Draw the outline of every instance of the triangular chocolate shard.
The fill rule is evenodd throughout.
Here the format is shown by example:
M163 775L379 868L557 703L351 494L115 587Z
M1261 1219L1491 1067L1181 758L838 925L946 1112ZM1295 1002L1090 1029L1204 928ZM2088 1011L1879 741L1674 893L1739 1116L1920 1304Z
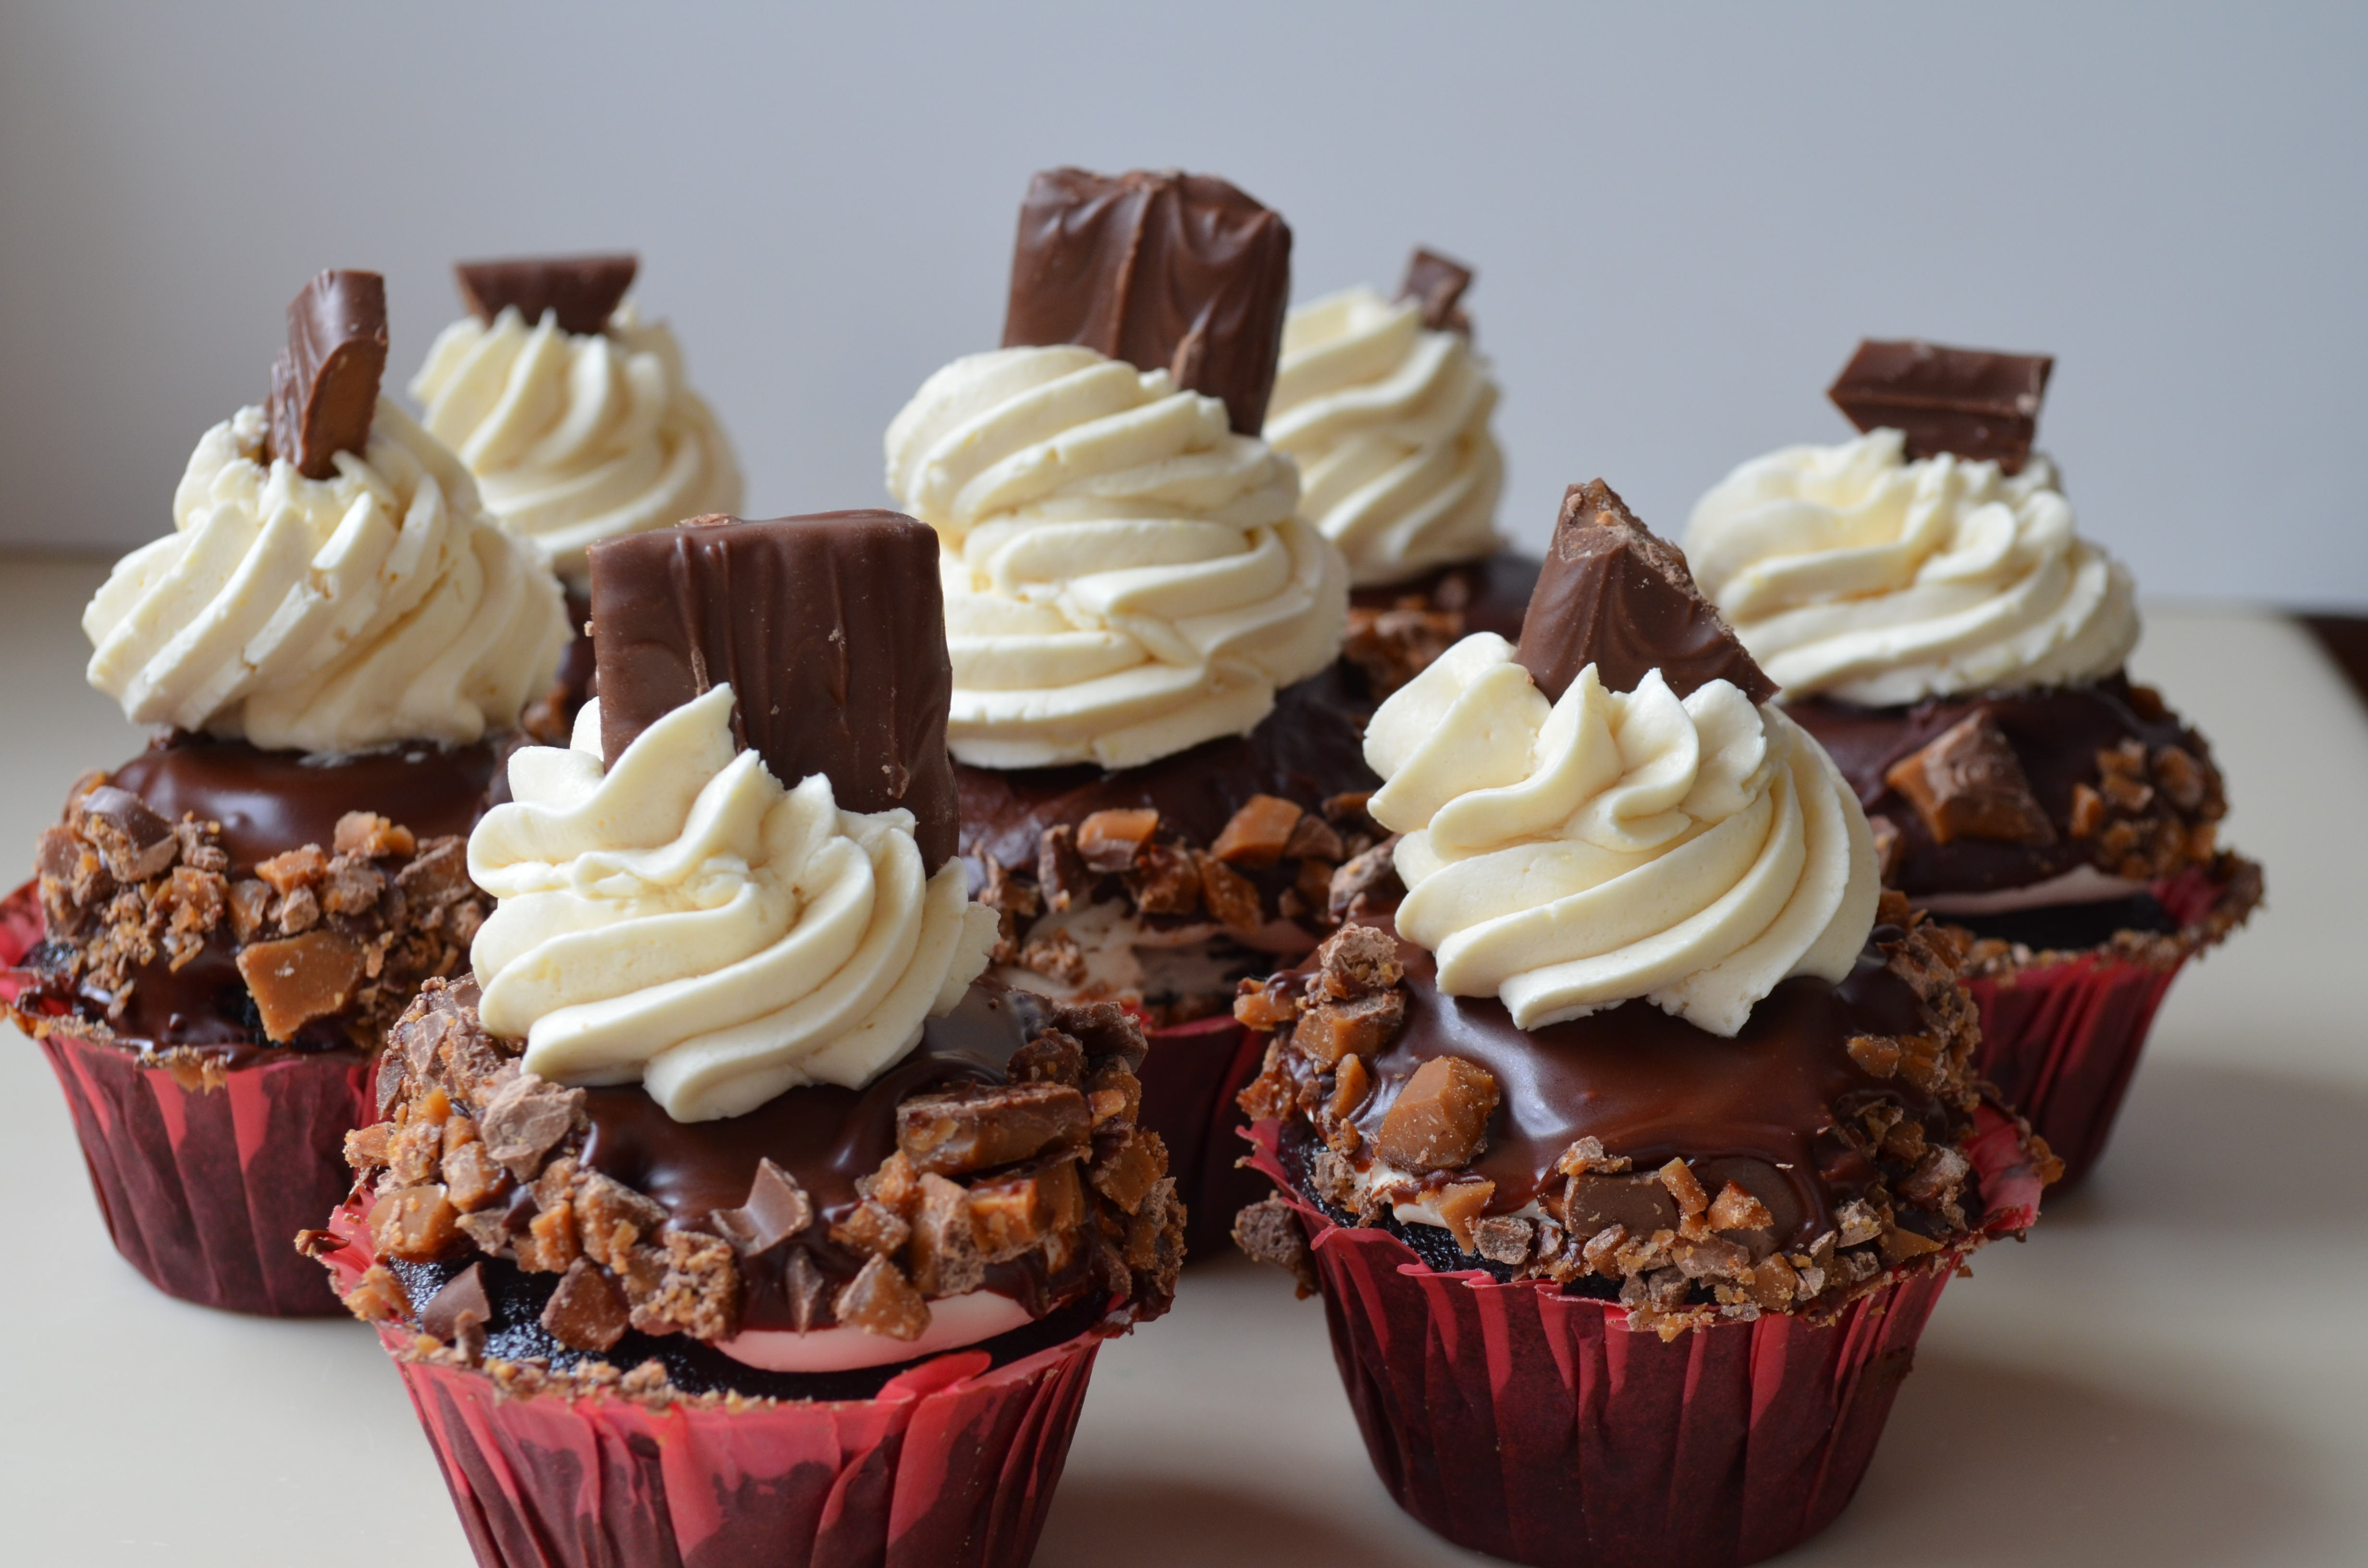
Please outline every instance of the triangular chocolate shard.
M1680 699L1714 679L1727 679L1757 705L1771 699L1779 688L1759 668L1716 610L1697 590L1681 551L1647 530L1601 479L1569 486L1525 619L1516 656L1549 699L1557 699L1588 665L1594 664L1607 689L1631 692L1656 667Z
M1136 171L1113 176L1064 167L1035 176L1020 213L1005 332L1005 347L1079 344L1146 370L1168 369L1181 387L1222 399L1235 431L1254 436L1261 429L1279 358L1289 287L1290 230L1281 216L1221 178L1167 171Z
M383 277L365 270L326 270L313 278L288 306L288 346L274 363L268 411L267 456L290 461L308 479L322 480L335 474L334 453L365 451L390 347Z
M648 725L718 684L734 687L738 743L759 753L775 777L789 787L817 772L829 776L838 807L861 813L909 808L928 870L934 872L957 848L956 791L946 738L952 679L945 633L937 535L909 516L868 509L746 523L719 517L605 540L590 547L590 606L604 755L611 765Z
M814 1204L794 1178L768 1156L761 1158L746 1200L739 1209L712 1210L711 1219L716 1229L743 1257L751 1257L766 1252L811 1226L814 1214Z
M1916 340L1863 340L1828 392L1828 396L1861 432L1890 426L1904 431L1907 457L1921 460L1945 452L1971 460L1996 460L2006 473L2018 473L2030 455L2053 358L1950 347Z
M1471 336L1471 323L1459 303L1475 277L1471 268L1428 249L1417 248L1411 258L1397 297L1417 301L1422 308L1424 326L1432 331L1452 331Z
M490 324L504 307L515 307L529 327L539 323L546 312L555 313L559 329L580 336L602 333L636 276L639 258L630 252L579 256L456 263L454 270L465 306L481 320Z

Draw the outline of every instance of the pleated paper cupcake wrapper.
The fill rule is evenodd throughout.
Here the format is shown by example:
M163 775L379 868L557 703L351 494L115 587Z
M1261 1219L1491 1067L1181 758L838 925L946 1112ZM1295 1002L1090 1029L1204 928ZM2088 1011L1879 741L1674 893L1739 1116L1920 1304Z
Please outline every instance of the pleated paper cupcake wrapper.
M1269 1185L1261 1176L1237 1166L1246 1122L1235 1099L1256 1075L1262 1059L1263 1038L1253 1037L1231 1017L1221 1016L1148 1032L1151 1049L1144 1065L1141 1121L1162 1136L1168 1152L1169 1170L1189 1210L1185 1237L1187 1260L1229 1253L1232 1221L1241 1208L1264 1197Z
M2023 1114L2066 1165L2059 1190L2081 1179L2101 1157L2157 1010L2192 951L2217 938L2207 939L2182 940L2178 957L2167 964L2099 949L2037 962L2007 975L1967 978L1964 983L1981 1013L1982 1036L1975 1065L2006 1102ZM2203 927L2232 888L2200 869L2156 885L2155 893L2189 934Z
M1457 1544L1539 1568L1728 1568L1770 1557L1818 1532L1848 1504L1866 1469L1920 1334L1965 1247L1894 1272L1827 1324L1775 1314L1699 1329L1665 1343L1654 1333L1630 1331L1617 1304L1564 1296L1550 1283L1499 1284L1484 1273L1434 1273L1386 1231L1337 1227L1292 1187L1274 1155L1276 1123L1258 1127L1256 1163L1295 1206L1310 1238L1338 1369L1376 1471L1402 1508ZM1969 1148L1990 1199L1986 1230L2021 1230L2036 1218L2038 1189L2012 1120L1986 1108Z
M316 1265L294 1251L297 1231L313 1227L345 1198L352 1179L342 1154L345 1133L375 1117L370 1064L357 1051L275 1054L276 1060L228 1068L207 1081L192 1065L167 1066L122 1046L51 1027L39 1040L66 1098L102 1215L119 1253L159 1290L199 1305L271 1316L326 1316L343 1312ZM37 896L29 883L0 902L0 965L15 966L43 934ZM17 1012L17 1022L30 1035L48 1021Z
M406 1357L410 1329L381 1326L482 1568L800 1568L858 1563L882 1568L1019 1568L1030 1561L1065 1460L1100 1342L1099 1330L997 1369L985 1350L950 1351L898 1375L871 1400L741 1406L671 1403L656 1409L620 1396L507 1395L482 1371ZM347 1289L370 1260L359 1211L348 1206L332 1225L348 1243L327 1259Z

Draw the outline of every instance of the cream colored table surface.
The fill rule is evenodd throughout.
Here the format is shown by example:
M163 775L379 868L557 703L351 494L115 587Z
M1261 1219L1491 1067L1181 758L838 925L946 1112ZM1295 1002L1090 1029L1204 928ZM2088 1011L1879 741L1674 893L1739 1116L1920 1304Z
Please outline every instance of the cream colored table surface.
M2029 1244L1991 1247L1941 1304L1859 1498L1828 1532L1782 1562L1824 1564L2356 1564L2368 1561L2368 1077L2358 890L2368 885L2368 715L2301 631L2266 615L2156 608L2135 665L2216 742L2235 803L2226 837L2269 867L2270 905L2245 932L2181 978L2159 1020L2110 1154L2087 1190L2053 1207ZM0 1042L0 1208L17 1234L0 1323L0 1564L262 1568L339 1562L464 1566L468 1551L394 1373L360 1324L245 1320L157 1295L111 1251L95 1209L63 1104L38 1052L16 1038ZM1335 1376L1319 1305L1294 1301L1284 1279L1230 1257L1190 1270L1173 1314L1104 1351L1037 1561L1043 1566L1281 1563L1316 1568L1478 1562L1399 1515L1372 1473ZM92 562L0 560L0 860L23 862L75 774L131 756L141 740L83 681L78 610L104 570Z

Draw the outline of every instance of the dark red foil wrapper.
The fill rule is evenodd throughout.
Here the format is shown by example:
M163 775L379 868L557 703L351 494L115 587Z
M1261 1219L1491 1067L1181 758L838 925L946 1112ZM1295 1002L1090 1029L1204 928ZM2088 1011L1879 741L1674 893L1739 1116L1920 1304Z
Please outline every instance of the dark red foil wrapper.
M272 1060L229 1067L208 1087L195 1066L145 1062L138 1051L59 1030L38 1041L65 1095L99 1206L119 1253L161 1291L200 1305L269 1316L328 1316L343 1312L318 1264L295 1253L292 1239L341 1203L352 1181L342 1153L346 1131L375 1119L370 1063L359 1051L268 1052ZM43 935L37 891L28 882L0 903L0 967L15 966ZM12 1002L17 987L0 978L0 994Z
M1975 1056L1977 1070L2032 1125L2066 1165L2058 1190L2081 1179L2100 1158L2159 1006L2186 960L2162 967L2099 949L2033 964L2005 977L1968 977L1964 983L1980 1009L1983 1038ZM2203 924L2228 888L2199 869L2156 885L2153 892L2184 928Z
M1919 1336L1964 1247L1896 1271L1827 1324L1775 1314L1691 1331L1671 1341L1627 1329L1622 1307L1563 1294L1551 1282L1498 1283L1483 1272L1435 1273L1386 1231L1337 1227L1292 1187L1274 1156L1276 1123L1256 1128L1257 1163L1298 1210L1312 1244L1338 1366L1375 1470L1393 1496L1414 1517L1456 1544L1538 1568L1731 1568L1778 1554L1823 1529L1850 1500L1871 1458ZM2013 1121L1984 1106L1967 1151L1984 1179L1986 1231L2017 1231L2035 1221L2040 1183L2028 1168Z
M1185 1235L1187 1260L1229 1253L1233 1219L1241 1208L1262 1198L1268 1189L1267 1178L1235 1163L1244 1153L1240 1133L1247 1125L1235 1100L1257 1074L1262 1060L1263 1038L1252 1036L1227 1015L1147 1032L1151 1048L1139 1074L1144 1086L1140 1119L1166 1142L1171 1173L1189 1211Z
M996 1369L985 1349L950 1351L901 1373L871 1400L723 1407L677 1403L655 1409L621 1396L507 1395L482 1371L404 1357L412 1331L399 1324L379 1327L435 1453L478 1562L484 1568L792 1568L863 1564L882 1568L1022 1568L1030 1559L1069 1448L1103 1334L1096 1330ZM348 1206L331 1225L347 1243L327 1259L347 1289L370 1261L361 1215Z

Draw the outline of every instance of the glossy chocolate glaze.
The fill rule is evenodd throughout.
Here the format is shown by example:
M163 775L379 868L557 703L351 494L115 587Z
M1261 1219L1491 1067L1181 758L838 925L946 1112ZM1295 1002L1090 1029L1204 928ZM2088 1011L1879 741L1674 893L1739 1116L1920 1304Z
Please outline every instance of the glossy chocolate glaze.
M1500 1094L1484 1153L1469 1170L1497 1184L1486 1210L1508 1214L1531 1202L1552 1178L1554 1165L1576 1139L1592 1134L1643 1173L1682 1156L1709 1192L1732 1179L1769 1206L1780 1242L1804 1245L1831 1226L1834 1210L1873 1185L1878 1171L1834 1130L1837 1119L1883 1097L1897 1102L1938 1141L1952 1141L1950 1108L1899 1079L1875 1080L1851 1060L1845 1044L1854 1034L1901 1035L1925 1031L1920 1004L1872 942L1839 985L1803 976L1785 981L1759 1004L1738 1037L1723 1040L1638 999L1584 1018L1524 1032L1497 998L1456 997L1438 991L1434 960L1424 949L1401 942L1409 1000L1406 1027L1371 1062L1378 1085L1355 1120L1369 1140L1415 1070L1431 1057L1455 1054L1493 1073Z
M1338 665L1278 694L1276 709L1247 736L1220 738L1137 767L1108 772L1089 765L1002 771L955 764L960 805L962 854L991 856L1009 869L1033 871L1043 830L1058 824L1075 824L1099 810L1153 807L1166 824L1199 846L1212 844L1235 812L1255 793L1274 794L1314 809L1331 794L1377 790L1380 781L1362 759L1362 724L1371 709L1359 693L1361 677Z
M2089 862L2093 846L2068 833L2075 785L2099 781L2096 754L2135 735L2152 752L2175 744L2203 761L2211 755L2205 743L2169 711L2148 721L2135 708L2128 680L2119 673L2094 684L2027 691L1998 691L1961 699L1933 699L1908 707L1867 708L1818 697L1787 700L1784 710L1826 747L1868 812L1886 816L1903 835L1902 856L1892 882L1908 895L2015 888L2047 880ZM1979 708L1986 708L2013 745L2034 795L2058 830L2055 843L2044 846L1960 837L1944 846L1934 842L1914 806L1883 781L1885 771Z
M1380 610L1395 608L1401 599L1419 597L1429 608L1455 608L1463 610L1466 632L1491 631L1518 642L1524 616L1543 564L1539 558L1508 549L1474 562L1459 562L1401 584L1352 590L1352 607Z
M712 1232L711 1213L746 1202L761 1160L768 1157L799 1182L821 1218L797 1237L745 1264L745 1327L791 1328L782 1279L792 1251L803 1251L834 1282L852 1278L864 1259L829 1242L826 1232L858 1204L857 1178L871 1175L895 1149L895 1108L905 1098L965 1084L1005 1084L1011 1055L1050 1025L1049 1006L1032 994L982 982L947 1017L928 1019L921 1043L860 1090L821 1085L791 1089L741 1117L701 1122L677 1122L639 1085L586 1090L590 1131L580 1157L584 1164L657 1200L681 1228ZM1047 1275L1041 1254L989 1267L985 1287L1019 1301L1038 1315L1074 1293L1086 1278L1081 1253L1076 1266L1056 1277Z

